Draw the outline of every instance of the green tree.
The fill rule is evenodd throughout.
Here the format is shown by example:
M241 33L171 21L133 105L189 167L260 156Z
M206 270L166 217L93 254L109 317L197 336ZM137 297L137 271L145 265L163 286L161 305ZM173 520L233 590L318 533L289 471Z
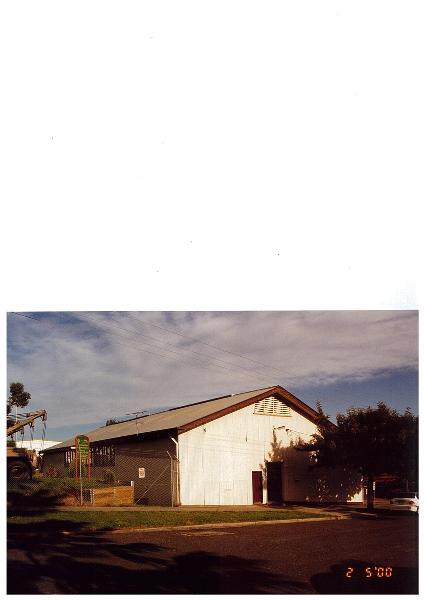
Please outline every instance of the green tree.
M411 479L417 484L418 426L418 419L408 410L402 415L381 401L376 407L360 408L350 408L346 414L337 414L337 426L330 422L328 416L324 414L321 405L317 402L317 411L319 415L317 430L310 443L299 442L297 449L314 452L316 465L329 467L344 466L361 472L367 484L367 509L373 509L373 488L376 477L384 473L396 475L403 479L406 487Z
M7 415L9 415L11 411L13 406L22 408L28 405L28 403L31 398L31 393L24 391L24 385L18 382L10 383L9 392L9 396L7 402Z
M406 491L408 492L412 483L414 491L418 490L418 417L414 416L408 407L404 414L400 415L401 425L400 429L401 443L404 449L399 458L399 467L397 471L398 476L403 480Z

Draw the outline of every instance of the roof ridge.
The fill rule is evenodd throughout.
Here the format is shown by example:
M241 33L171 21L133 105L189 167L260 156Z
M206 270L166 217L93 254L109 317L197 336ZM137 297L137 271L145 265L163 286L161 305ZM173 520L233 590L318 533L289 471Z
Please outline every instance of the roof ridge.
M191 406L202 404L225 398L235 397L243 394L252 393L256 391L260 391L273 388L277 386L267 386L267 387L241 392L234 394L233 393L213 398L184 405L173 407L164 412L168 412ZM157 414L162 414L160 413L154 413Z
M97 439L92 440L92 443L100 442L117 438L133 435L133 433L125 429L130 423L139 422L141 429L146 426L151 428L141 432L145 434L168 429L179 429L183 427L182 418L185 424L189 424L209 416L216 415L224 410L236 407L249 401L253 401L258 397L264 397L275 390L276 392L280 389L292 397L292 395L279 385L275 385L267 387L256 389L218 397L181 406L174 407L170 409L148 415L143 415L122 421L109 426L101 426L84 434L90 436L100 433L100 438L97 434ZM190 408L214 402L226 399L226 408L222 408L221 403L217 406L211 407L208 413L208 408L202 410L208 414L195 415L192 420L189 414L185 412L179 417L167 417L168 414L177 412L185 408ZM59 443L51 448L51 450L60 450L72 444L73 438ZM307 408L310 408L294 396L293 397L296 401ZM163 426L165 420L167 427ZM157 416L159 419L152 419ZM240 400L240 396L245 397ZM50 448L45 451L49 452Z
M209 399L191 403L184 405L175 406L167 409L152 413L146 414L141 414L138 416L133 417L120 421L109 426L117 425L121 423L125 423L140 419L162 414L184 408L206 403L225 398L234 397L245 394L250 393L257 391L262 391L267 389L271 389L275 387L275 385L262 388L254 389L236 393L227 394ZM105 425L101 427L107 427Z

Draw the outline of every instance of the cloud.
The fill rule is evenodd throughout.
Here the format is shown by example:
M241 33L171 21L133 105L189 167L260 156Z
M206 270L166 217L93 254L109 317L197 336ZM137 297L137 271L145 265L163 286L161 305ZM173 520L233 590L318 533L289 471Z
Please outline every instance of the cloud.
M162 406L174 406L202 400L219 395L264 387L278 383L288 388L330 384L339 381L364 381L379 374L400 369L416 369L418 361L417 311L264 312L123 313L34 313L35 320L9 314L8 319L8 380L23 382L32 395L31 407L47 409L51 426L104 420L111 416ZM165 330L178 330L183 336Z

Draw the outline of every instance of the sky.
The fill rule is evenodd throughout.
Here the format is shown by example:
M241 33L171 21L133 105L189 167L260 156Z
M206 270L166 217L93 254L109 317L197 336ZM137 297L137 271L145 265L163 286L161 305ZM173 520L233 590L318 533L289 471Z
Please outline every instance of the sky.
M48 414L46 438L60 441L103 425L108 418L130 418L129 414L139 411L154 412L216 397L280 384L313 408L318 399L332 419L352 406L370 406L382 400L402 412L408 407L417 415L418 409L418 312L411 310L373 311L256 311L234 312L41 312L8 313L8 384L19 380L32 395L28 410L46 409ZM36 428L34 438L40 433Z

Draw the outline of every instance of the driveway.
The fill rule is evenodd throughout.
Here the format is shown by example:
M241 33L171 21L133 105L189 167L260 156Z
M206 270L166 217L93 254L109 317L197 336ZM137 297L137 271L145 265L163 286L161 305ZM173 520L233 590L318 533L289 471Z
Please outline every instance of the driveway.
M183 593L212 594L302 594L417 593L417 519L415 515L382 515L377 518L356 517L349 520L267 525L253 525L236 528L230 526L217 530L202 529L91 534L73 531L74 523L64 526L72 533L49 532L41 525L29 529L22 525L8 530L8 594L50 593L63 594L144 594L148 593L171 594Z

